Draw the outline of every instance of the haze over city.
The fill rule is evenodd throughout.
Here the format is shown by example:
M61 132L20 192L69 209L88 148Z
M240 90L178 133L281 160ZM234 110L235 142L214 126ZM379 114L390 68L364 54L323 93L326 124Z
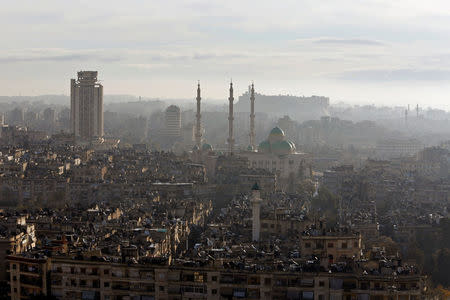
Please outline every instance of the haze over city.
M2 37L0 84L0 300L251 300L450 300L450 69L450 5L443 1L263 1L158 1L86 1L44 0L40 1L3 1L0 13L0 33Z
M53 1L43 0L36 6L27 1L3 1L0 16L1 33L4 42L0 51L0 90L2 95L68 94L66 79L79 70L98 70L107 86L105 94L126 94L155 98L192 98L192 87L196 80L202 80L205 99L226 99L226 83L233 77L238 92L246 91L248 85L239 82L257 81L259 91L267 94L324 95L330 97L332 103L340 102L382 105L419 105L449 109L447 96L450 92L450 55L449 51L450 5L447 1L377 1L285 1L281 4L275 1Z

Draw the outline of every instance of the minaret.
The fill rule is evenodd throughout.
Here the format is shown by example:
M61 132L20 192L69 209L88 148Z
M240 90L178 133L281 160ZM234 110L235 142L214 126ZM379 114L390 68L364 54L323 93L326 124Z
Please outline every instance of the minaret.
M257 183L256 182L252 188L252 194L250 200L250 201L252 205L252 241L254 241L259 242L260 238L260 209L262 201L260 197L260 191L259 187Z
M229 124L229 137L227 141L228 141L229 153L231 156L233 153L234 144L233 133L233 119L234 121L233 112L233 103L234 99L233 94L233 86L232 82L230 82L229 97L229 118L228 116Z
M196 100L197 102L196 124L195 137L195 141L197 146L200 151L201 147L201 142L202 138L201 127L201 96L200 83L198 83L197 94Z
M255 100L254 89L254 85L252 82L250 93L250 102L251 106L250 121L250 135L249 133L250 141L250 145L254 151L256 149L255 142L255 119L254 104Z

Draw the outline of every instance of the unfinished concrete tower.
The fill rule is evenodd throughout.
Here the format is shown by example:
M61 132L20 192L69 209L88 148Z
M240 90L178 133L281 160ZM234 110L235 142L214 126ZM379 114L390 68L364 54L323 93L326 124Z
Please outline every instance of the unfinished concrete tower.
M101 137L103 136L103 87L97 80L98 71L81 71L77 73L79 79L71 79L71 128L76 137L88 140L91 139Z

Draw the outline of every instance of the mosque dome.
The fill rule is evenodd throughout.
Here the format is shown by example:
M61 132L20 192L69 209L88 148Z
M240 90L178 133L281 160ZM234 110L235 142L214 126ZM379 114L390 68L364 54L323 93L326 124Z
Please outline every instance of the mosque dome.
M259 144L258 149L261 152L270 152L270 147L271 149L269 141L265 140L263 141Z
M296 146L295 143L289 140L286 141L291 145L291 148L294 152L296 150Z
M285 141L282 141L276 142L271 145L272 153L279 155L284 155L289 154L294 152L295 148L295 147L292 142L284 140Z
M269 142L272 143L284 140L285 136L285 135L282 129L278 127L276 127L271 130L271 131L268 138Z
M208 143L204 143L202 146L202 151L213 151L213 147L209 144Z
M264 153L271 153L277 155L285 155L295 153L296 149L295 144L291 141L286 139L285 135L282 129L278 127L274 127L271 131L267 139L260 143L258 147L258 151Z

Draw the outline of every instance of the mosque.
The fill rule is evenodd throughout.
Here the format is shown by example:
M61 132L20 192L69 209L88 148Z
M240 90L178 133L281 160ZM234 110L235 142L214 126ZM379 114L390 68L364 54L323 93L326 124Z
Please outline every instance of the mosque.
M272 172L277 175L277 185L283 190L291 190L296 181L303 178L308 175L307 170L311 164L312 158L309 154L297 152L294 143L286 138L285 134L281 128L275 127L270 131L268 138L260 143L258 147L258 151L245 151L240 153L240 156L248 158L249 166L256 169L264 169Z
M309 154L297 152L294 142L287 139L283 130L278 127L273 128L270 132L266 140L259 143L257 148L255 144L255 100L254 85L252 84L250 90L250 106L251 104L250 121L249 144L246 151L240 151L236 154L234 149L233 126L233 103L234 99L233 94L233 84L230 82L229 107L229 117L228 115L229 126L228 149L227 154L230 158L231 163L233 157L248 160L248 167L255 169L263 169L276 174L278 188L287 191L293 191L293 187L298 180L308 176L311 168L312 156ZM206 143L202 143L200 101L201 103L200 88L200 84L198 84L197 93L197 108L195 132L196 144L193 149L192 153L195 161L204 163L207 169L214 168L217 155L210 144Z

